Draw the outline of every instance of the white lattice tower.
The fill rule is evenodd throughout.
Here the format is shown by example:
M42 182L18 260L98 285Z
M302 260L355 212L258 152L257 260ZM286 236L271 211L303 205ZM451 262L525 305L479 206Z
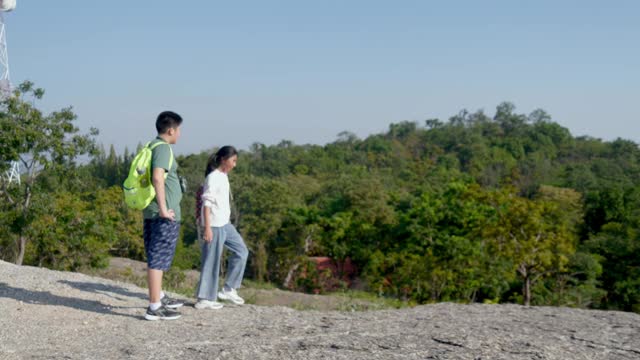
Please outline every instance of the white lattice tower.
M10 169L6 171L6 175L7 183L10 185L14 183L15 183L19 185L21 184L20 173L20 167L18 162L16 161L12 161L11 164Z
M0 12L0 96L3 98L10 95L11 91L11 87L9 65L7 45L6 38L6 26L4 21L4 17L2 12Z
M11 94L11 88L8 52L6 37L6 26L3 14L14 10L16 6L16 0L0 0L0 98L3 99Z
M6 25L5 25L3 13L14 10L16 6L16 0L0 0L0 99L4 99L11 94L11 87L9 65L6 37ZM10 169L6 171L5 175L9 184L15 183L20 184L20 167L18 162L12 161L10 164Z

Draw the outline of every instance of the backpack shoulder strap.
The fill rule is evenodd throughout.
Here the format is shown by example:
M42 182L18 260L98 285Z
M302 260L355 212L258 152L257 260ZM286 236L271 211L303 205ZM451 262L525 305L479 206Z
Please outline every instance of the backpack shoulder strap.
M170 151L169 167L169 171L170 171L173 164L174 158L172 147L166 142L161 140L157 142L152 145L149 144L152 142L147 143L146 147L147 146L149 146L150 150L152 150L158 146L162 144L164 144L168 146Z
M152 142L148 142L146 146L148 146L150 149L151 150L155 149L158 146L164 144L168 145L169 144L165 142L161 140L162 141L158 141L152 144L150 143Z

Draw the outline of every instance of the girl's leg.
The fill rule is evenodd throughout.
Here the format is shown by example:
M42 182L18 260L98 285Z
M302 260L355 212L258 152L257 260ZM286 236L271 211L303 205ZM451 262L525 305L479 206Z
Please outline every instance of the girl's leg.
M224 226L226 237L224 245L232 252L228 260L228 265L225 283L225 288L236 289L240 287L243 278L248 256L248 250L241 236L232 224L228 224Z
M213 240L210 242L203 241L202 245L201 266L201 274L197 292L197 298L213 301L217 300L217 295L219 283L220 259L223 249L225 233L225 229L222 227L212 227L213 236Z

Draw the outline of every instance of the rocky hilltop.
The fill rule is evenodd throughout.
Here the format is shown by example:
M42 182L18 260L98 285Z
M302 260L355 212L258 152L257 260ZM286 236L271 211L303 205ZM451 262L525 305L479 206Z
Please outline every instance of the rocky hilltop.
M563 308L444 303L407 309L359 312L298 311L283 307L246 306L228 306L218 311L199 311L188 305L182 308L183 317L175 321L144 321L142 315L147 304L146 290L132 285L75 273L61 272L26 266L20 267L0 261L0 359L511 359L640 359L640 316L632 313L596 311Z

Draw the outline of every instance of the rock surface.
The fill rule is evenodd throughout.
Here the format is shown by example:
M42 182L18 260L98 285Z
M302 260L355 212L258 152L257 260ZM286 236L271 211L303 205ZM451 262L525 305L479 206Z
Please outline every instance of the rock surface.
M183 318L173 321L146 321L142 318L147 303L145 290L135 286L76 273L59 272L26 266L20 267L0 261L0 359L511 359L640 359L640 316L632 313L595 311L564 308L442 303L406 309L363 312L336 312L298 311L283 307L227 306L221 310L197 310L188 305L182 308Z

